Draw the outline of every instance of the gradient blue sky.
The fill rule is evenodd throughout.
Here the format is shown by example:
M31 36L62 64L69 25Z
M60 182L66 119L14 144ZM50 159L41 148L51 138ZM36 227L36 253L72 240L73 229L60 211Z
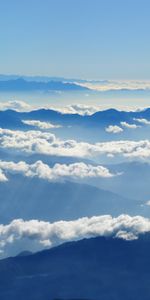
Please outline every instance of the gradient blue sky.
M0 74L27 74L86 78L105 79L150 79L150 1L148 0L0 0Z

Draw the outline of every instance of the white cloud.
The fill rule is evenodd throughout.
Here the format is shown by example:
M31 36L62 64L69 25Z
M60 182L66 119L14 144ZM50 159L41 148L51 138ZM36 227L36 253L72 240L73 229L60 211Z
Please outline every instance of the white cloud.
M100 80L95 81L93 80L89 80L89 81L82 83L79 82L80 85L88 88L92 90L95 90L103 92L109 91L126 90L134 91L149 90L150 88L150 81L143 81L127 80L121 81L123 80Z
M124 127L125 127L129 129L136 129L142 127L135 124L130 124L126 122L120 122L120 124Z
M78 114L83 116L86 115L91 115L95 113L96 112L100 111L104 109L104 106L96 105L92 105L76 104L71 104L73 105L68 105L64 107L53 107L53 109L58 111L62 113L69 114Z
M14 100L12 101L4 102L0 102L0 110L5 110L10 109L20 112L25 112L25 111L27 112L32 110L33 108L32 106L27 103L23 101Z
M11 149L15 149L19 151L23 151L29 153L41 153L49 155L72 156L82 157L83 156L90 156L90 152L95 150L96 150L97 147L93 145L93 146L87 143L79 143L74 140L69 140L63 141L59 139L53 134L49 132L33 131L16 131L5 129L0 129L0 147L5 148Z
M150 201L149 199L146 203L147 206L150 206Z
M143 118L139 119L138 118L134 118L133 120L143 124L146 125L150 125L150 121L148 121L148 120Z
M60 125L56 125L49 122L44 122L37 120L22 120L22 124L23 122L24 124L32 126L37 127L40 129L44 130L58 128L63 127Z
M105 131L109 133L113 133L115 134L123 132L123 128L120 127L120 126L116 125L109 125L109 126L105 128ZM134 124L130 124L126 122L122 122L124 121L120 122L121 126L127 128L130 129L136 129L141 127L141 126Z
M7 178L1 169L0 170L0 182L4 182L7 181Z
M76 104L71 104L73 105L68 105L63 107L53 106L47 106L44 108L50 108L56 111L58 111L64 114L78 114L83 116L85 115L89 115L89 116L97 112L106 110L111 109L115 109L119 111L132 112L138 111L142 111L146 109L146 107L129 106L121 105L113 105L113 107L111 103L111 105L94 105Z
M82 163L66 164L62 164L56 163L53 167L49 167L48 165L43 163L42 161L38 161L33 164L27 164L26 162L22 161L21 161L17 163L5 161L0 161L0 181L3 181L7 180L5 174L10 173L19 173L25 176L30 177L36 177L50 181L59 180L66 177L73 178L97 177L101 177L108 178L115 176L115 175L111 173L108 169L102 166L95 166L88 164Z
M88 238L98 236L109 236L122 238L128 240L137 239L139 235L143 233L150 232L150 220L140 216L136 216L132 217L128 215L120 215L119 217L115 218L109 215L101 215L103 216L92 217L90 218L86 217L78 219L74 221L59 221L53 223L35 220L25 221L21 219L13 220L10 224L6 225L0 224L0 248L1 258L6 256L15 255L24 250L36 251L55 246L67 241L78 240L84 238Z
M49 155L67 156L84 157L91 157L103 155L114 156L119 155L123 156L127 158L150 159L150 140L143 140L135 141L127 140L115 141L103 142L92 144L84 142L78 142L74 140L66 140L64 141L59 139L53 134L49 132L36 131L32 130L28 131L18 131L0 128L0 148L13 149L17 151L22 151L28 153L37 153Z
M105 131L109 133L114 133L115 134L123 132L123 129L120 127L116 125L109 125L109 126L105 128Z

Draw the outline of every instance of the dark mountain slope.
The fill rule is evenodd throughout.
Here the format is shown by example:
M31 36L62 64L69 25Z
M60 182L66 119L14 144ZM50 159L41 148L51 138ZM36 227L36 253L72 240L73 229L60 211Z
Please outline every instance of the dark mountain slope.
M150 294L150 240L149 236L142 236L139 240L127 241L116 239L100 237L89 239L85 239L77 242L67 243L55 248L35 254L27 256L21 256L10 258L0 261L0 300L14 300L18 299L25 300L42 300L65 299L69 300L73 299L106 300L149 300Z

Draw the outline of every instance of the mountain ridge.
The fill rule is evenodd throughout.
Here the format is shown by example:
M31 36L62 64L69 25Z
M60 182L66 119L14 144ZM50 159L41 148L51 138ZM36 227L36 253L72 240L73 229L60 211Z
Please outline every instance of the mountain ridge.
M142 235L138 240L126 241L121 239L106 237L97 237L66 243L52 249L25 256L10 257L4 260L0 260L0 298L3 300L14 300L18 299L27 300L39 300L70 299L84 299L97 300L101 299L108 300L112 299L119 300L148 300L150 292L149 280L150 270L150 258L149 254L150 248L150 239L149 235Z

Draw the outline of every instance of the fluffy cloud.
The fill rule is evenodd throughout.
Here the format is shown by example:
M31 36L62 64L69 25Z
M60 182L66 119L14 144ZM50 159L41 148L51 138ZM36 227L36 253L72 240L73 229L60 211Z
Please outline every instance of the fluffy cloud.
M136 121L145 125L150 125L150 121L149 121L146 119L140 118L142 119L134 118L134 121Z
M22 151L28 153L37 153L49 155L67 156L84 157L90 157L104 155L112 156L119 155L129 158L150 159L150 140L145 140L135 141L127 140L115 141L103 142L92 144L84 142L78 142L74 140L66 140L64 141L59 139L53 134L49 132L35 131L34 130L28 131L17 131L5 129L0 128L0 148L14 149L18 151Z
M20 150L29 153L40 153L49 155L72 156L82 157L83 156L91 156L93 151L95 150L95 151L99 149L96 145L92 145L87 143L81 142L79 143L74 140L69 140L63 141L59 139L53 134L49 132L36 131L32 131L34 130L23 132L25 131L17 131L6 129L0 129L0 147L4 148Z
M134 239L138 238L139 234L145 233L150 231L150 220L140 216L136 216L132 217L127 215L121 215L117 218L113 218L109 215L104 215L102 216L92 217L90 218L86 217L78 219L74 221L60 221L53 223L35 220L25 221L21 219L13 220L10 224L6 225L0 225L0 250L1 258L6 256L15 255L20 252L24 250L36 251L55 246L67 241L78 240L84 238L88 238L98 236L109 236L121 238L128 240Z
M7 179L5 174L10 173L19 173L25 176L30 177L36 177L47 180L51 181L55 180L59 180L62 178L70 177L75 178L96 177L102 177L107 178L115 176L115 175L111 173L108 169L102 166L95 166L88 164L83 163L65 164L55 164L52 168L45 164L41 161L38 161L33 164L28 164L23 161L21 161L17 163L5 161L0 161L0 181L6 181Z
M105 128L105 131L109 133L113 133L115 134L123 132L123 128L120 127L120 126L116 125L109 125L109 126ZM130 124L126 122L120 122L121 126L123 127L129 129L136 129L141 127L141 126L134 124Z
M92 105L94 106L79 104L71 104L73 105L69 105L64 107L59 108L57 107L58 108L55 107L54 109L62 113L68 114L72 114L87 115L91 115L96 112L102 109L101 108L100 106Z
M1 169L0 170L0 182L4 182L7 181L7 178Z
M135 124L130 124L126 122L121 122L120 124L124 127L128 128L129 129L136 129L140 127L142 127Z
M38 120L22 120L22 121L24 124L32 126L37 127L40 129L44 130L58 128L63 127L60 125L55 125L51 123L47 122L43 122Z
M109 133L114 133L115 134L123 132L123 129L120 127L116 125L109 125L109 126L105 128L105 131Z
M2 102L0 102L0 110L5 110L10 109L20 112L28 111L27 112L32 110L33 109L32 106L27 103L23 101L19 101L15 100L14 101Z

